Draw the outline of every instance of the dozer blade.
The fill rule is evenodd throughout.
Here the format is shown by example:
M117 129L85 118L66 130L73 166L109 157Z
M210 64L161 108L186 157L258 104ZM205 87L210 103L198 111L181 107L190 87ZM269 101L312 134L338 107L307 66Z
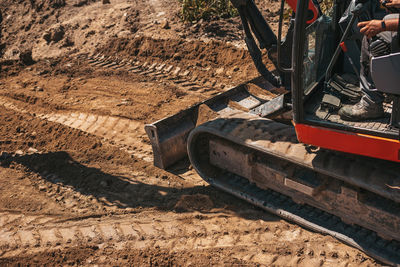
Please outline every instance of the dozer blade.
M147 125L144 127L152 145L154 158L154 165L160 168L165 169L186 156L187 156L187 139L188 135L195 127L212 119L222 116L226 116L238 110L255 114L264 117L278 114L286 110L284 90L273 87L270 83L263 78L259 77L206 100L176 114Z

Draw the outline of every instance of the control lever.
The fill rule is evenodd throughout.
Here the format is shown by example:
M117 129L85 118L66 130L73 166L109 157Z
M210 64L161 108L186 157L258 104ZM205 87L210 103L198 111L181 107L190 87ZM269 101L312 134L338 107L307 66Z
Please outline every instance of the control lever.
M369 0L359 0L355 2L357 3L351 11L352 14L351 19L347 26L337 47L327 68L325 75L325 87L327 87L332 76L332 71L335 64L342 50L341 44L347 39L351 32L351 28L352 28L355 21L361 14L363 12L366 5L364 4Z

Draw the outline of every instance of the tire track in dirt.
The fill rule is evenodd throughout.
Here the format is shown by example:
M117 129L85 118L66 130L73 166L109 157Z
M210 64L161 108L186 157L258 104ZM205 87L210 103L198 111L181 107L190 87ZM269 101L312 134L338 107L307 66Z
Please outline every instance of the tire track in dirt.
M148 162L152 162L151 146L143 142L145 135L144 126L142 123L123 118L108 116L103 116L94 114L80 113L59 114L55 113L47 114L38 115L39 118L58 123L98 136L110 143L117 146L138 158L142 159Z
M15 256L20 252L19 248L29 249L31 253L50 248L54 249L67 245L72 246L80 244L84 244L101 246L111 242L115 247L120 243L127 243L133 249L159 248L174 251L185 251L230 248L244 248L235 252L234 257L241 259L264 264L276 264L280 262L299 261L302 255L296 256L302 248L306 252L310 253L311 249L304 248L304 244L294 244L298 240L307 239L308 232L296 227L290 227L289 223L285 229L275 229L270 227L270 222L262 220L243 219L238 217L220 213L210 214L181 214L166 212L167 213L112 216L113 218L104 217L100 219L90 218L76 221L72 220L61 222L49 222L44 225L31 224L20 229L13 230L0 226L0 247L4 257ZM293 245L287 249L287 255L278 259L272 255L275 253L277 243L281 245L289 242ZM321 245L321 252L328 254L339 253L335 249ZM0 213L1 218L8 218L9 213ZM316 240L310 240L309 243L321 242L322 236ZM312 251L312 253L320 253L320 251Z
M198 96L207 91L216 90L216 88L221 88L225 90L234 85L229 85L219 82L214 78L209 79L207 78L199 79L199 74L172 64L163 62L142 62L138 59L129 60L106 56L101 54L97 54L92 56L81 56L80 58L88 62L92 67L99 68L106 68L114 70L123 70L137 74L143 75L145 77L161 80L169 81L179 88L187 92L191 95ZM208 77L214 77L212 69L204 71Z
M81 112L63 113L50 113L36 112L33 105L29 105L29 110L33 109L33 113L26 109L7 97L0 97L0 104L9 109L22 113L27 113L36 117L46 120L59 123L100 137L107 142L117 146L137 158L150 162L152 161L152 150L150 145L146 142L147 138L144 129L144 124L136 121L124 118L112 116L105 116ZM138 60L129 60L97 54L93 56L79 55L78 59L86 62L94 68L105 68L113 70L125 70L148 78L172 82L177 88L182 90L186 94L192 96L202 97L205 92L212 91L218 92L215 87L227 89L229 87L222 83L217 83L216 78L206 79L198 79L198 74L182 68L171 63L142 61ZM213 70L207 70L212 78Z
M0 104L9 109L22 113L26 113L42 119L62 124L66 126L84 131L102 138L107 142L117 146L137 158L150 162L152 161L152 150L150 145L146 142L147 138L144 128L144 124L136 121L124 118L112 116L105 116L94 114L80 112L64 113L53 113L31 112L13 101L7 97L0 97ZM82 55L77 58L85 61L94 68L106 68L114 70L125 70L148 78L165 80L173 83L179 89L191 96L201 97L203 93L211 90L215 91L214 86L221 88L229 88L222 84L217 84L216 79L207 80L198 80L198 75L192 73L188 70L184 70L180 67L171 64L155 62L150 63L147 61L143 63L139 60L127 60L98 54L93 56L88 56ZM30 105L29 109L36 107Z
M81 112L44 113L32 111L28 111L24 104L17 103L16 101L7 97L0 96L0 104L6 108L21 113L30 115L40 119L57 123L94 135L101 138L102 142L115 146L131 155L135 158L151 163L153 162L153 154L151 145L148 141L147 135L144 129L144 123L129 119L120 117L94 114ZM176 171L180 173L179 176L194 185L204 184L204 182L193 169L186 169L186 167L177 166L178 169ZM36 108L30 104L29 109Z
M100 137L105 141L113 145L116 145L135 157L142 159L148 162L152 162L152 153L151 146L143 141L146 137L146 134L144 130L144 124L128 119L117 117L83 113L52 113L48 114L34 113L28 111L24 108L10 102L10 99L4 98L0 98L0 105L2 105L6 108L21 113L26 113L44 120L58 123Z

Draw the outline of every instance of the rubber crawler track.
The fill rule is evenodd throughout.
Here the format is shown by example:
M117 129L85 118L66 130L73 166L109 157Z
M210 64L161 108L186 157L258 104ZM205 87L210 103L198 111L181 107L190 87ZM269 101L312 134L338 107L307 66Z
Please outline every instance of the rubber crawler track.
M253 134L258 135L256 129L250 129L248 124L245 132L236 129L246 123L240 123L236 120L224 120L222 119L209 122L198 127L190 133L188 144L188 151L190 160L193 166L203 179L209 183L229 193L234 195L283 218L296 223L305 227L324 234L328 234L354 247L387 264L400 266L400 242L395 240L389 241L378 236L375 232L357 225L346 224L338 217L308 205L301 205L296 203L289 197L269 189L265 190L259 188L242 177L226 171L218 172L218 175L212 176L202 171L210 167L206 161L208 151L201 151L200 147L207 147L206 143L209 139L218 138L226 139L238 144L245 145L250 137L244 138L245 135ZM269 127L274 128L275 136L271 135L269 141L275 143L279 137L285 136L285 131L288 127L284 125L271 121ZM283 149L303 158L306 163L309 159L305 150L303 155L294 149L287 146ZM261 137L257 140L266 140L265 136ZM287 137L289 144L291 138ZM294 142L293 146L297 146Z

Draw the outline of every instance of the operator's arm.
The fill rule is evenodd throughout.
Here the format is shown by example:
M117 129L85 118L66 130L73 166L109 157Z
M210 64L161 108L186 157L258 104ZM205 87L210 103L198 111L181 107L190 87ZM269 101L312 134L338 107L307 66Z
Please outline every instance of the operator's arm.
M387 7L389 7L400 8L400 0L386 0L385 3Z
M370 38L376 35L381 32L386 31L397 31L398 29L399 23L399 19L391 19L387 20L373 20L361 22L356 25L360 28L360 32Z

